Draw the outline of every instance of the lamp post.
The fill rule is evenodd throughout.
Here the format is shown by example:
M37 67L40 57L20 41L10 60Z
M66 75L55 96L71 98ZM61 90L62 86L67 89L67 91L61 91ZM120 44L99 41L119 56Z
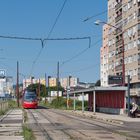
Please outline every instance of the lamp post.
M117 29L122 32L122 86L125 86L125 70L124 57L124 41L123 34L124 34L121 28L119 28L113 25L103 21L97 20L98 21L94 22L96 25L105 24L116 29Z

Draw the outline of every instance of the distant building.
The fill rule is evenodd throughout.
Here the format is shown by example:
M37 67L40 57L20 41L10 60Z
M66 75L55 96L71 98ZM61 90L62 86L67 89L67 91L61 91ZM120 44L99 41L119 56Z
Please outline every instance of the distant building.
M61 78L60 80L60 84L65 90L68 84L68 78Z
M47 84L51 87L57 86L57 78L51 77L50 76L48 80L49 84Z
M77 85L79 81L79 78L74 77L70 76L69 77L61 78L60 78L59 82L60 80L60 84L65 90L68 86L73 87L77 86ZM48 78L49 84L50 87L57 86L57 78L53 77L50 77Z
M28 78L30 79L23 79L23 89L27 88L29 85L38 83L41 82L39 83L45 85L45 78L34 79L36 78L33 77Z
M57 97L57 91L50 91L50 96L53 97ZM63 96L62 95L62 91L59 91L58 94L59 97Z
M12 93L13 89L13 77L9 76L6 77L6 81L5 85L6 83L5 89L5 93L9 93L8 94Z
M79 81L79 78L74 77L70 76L66 78L61 78L60 81L61 86L65 89L69 86L70 87L76 87Z
M6 74L5 70L0 70L0 97L5 97L8 93L10 95L12 93L13 89L13 78L9 76L6 76Z

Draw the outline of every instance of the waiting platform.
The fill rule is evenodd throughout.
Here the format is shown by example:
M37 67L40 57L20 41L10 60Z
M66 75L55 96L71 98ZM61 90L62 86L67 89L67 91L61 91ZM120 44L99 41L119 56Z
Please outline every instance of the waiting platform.
M22 128L23 118L23 114L21 109L13 109L15 110L11 110L5 115L0 117L0 140L24 140L24 137L22 135Z

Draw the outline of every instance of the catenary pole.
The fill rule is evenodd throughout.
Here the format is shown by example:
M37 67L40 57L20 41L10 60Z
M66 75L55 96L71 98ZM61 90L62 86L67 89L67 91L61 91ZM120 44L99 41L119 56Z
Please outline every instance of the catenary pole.
M17 60L17 80L16 89L17 101L17 105L19 108L19 62Z

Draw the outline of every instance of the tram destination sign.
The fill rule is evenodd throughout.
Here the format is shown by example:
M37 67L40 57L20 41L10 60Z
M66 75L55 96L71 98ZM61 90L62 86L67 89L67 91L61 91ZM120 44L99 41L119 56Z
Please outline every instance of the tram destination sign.
M120 84L118 85L122 84L123 80L123 77L121 76L113 75L109 75L108 78L108 84Z

